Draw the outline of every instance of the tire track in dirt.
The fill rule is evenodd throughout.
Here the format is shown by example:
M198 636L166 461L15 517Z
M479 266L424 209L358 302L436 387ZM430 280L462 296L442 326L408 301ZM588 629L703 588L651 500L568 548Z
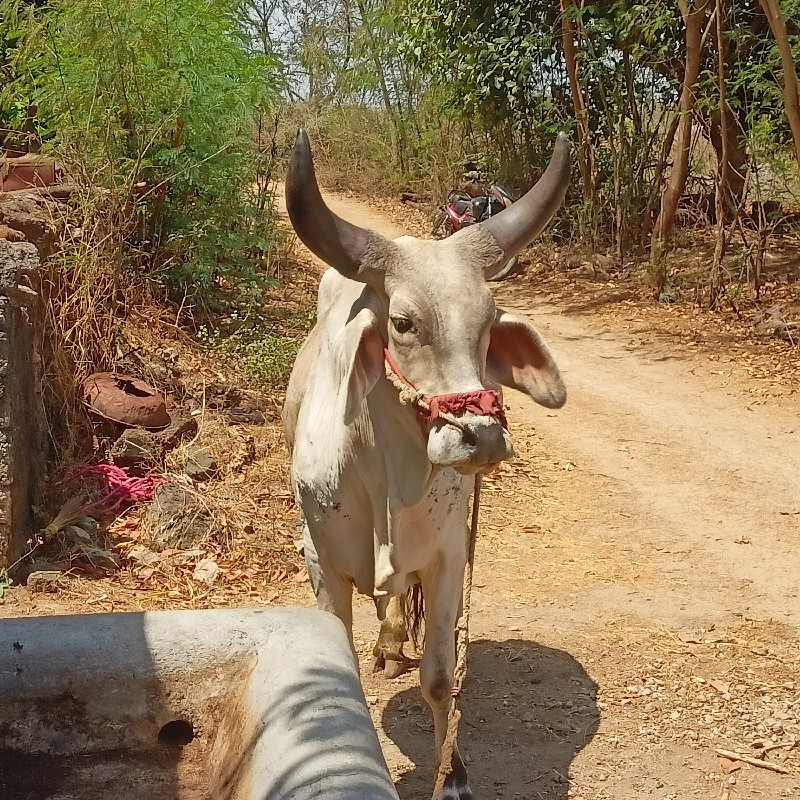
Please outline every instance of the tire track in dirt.
M586 317L569 316L534 297L524 276L495 288L499 305L530 317L548 342L568 384L569 398L564 410L549 413L512 391L506 396L518 458L488 482L476 568L470 671L461 736L477 798L657 798L800 797L797 749L783 756L796 772L787 778L751 767L728 776L721 771L713 747L743 747L758 737L800 736L800 636L800 403L791 396L769 406L750 405L745 382L722 387L701 360L652 344L634 344L626 333ZM430 717L419 694L415 669L394 683L368 674L369 652L377 630L372 604L362 599L356 603L356 624L366 691L387 758L404 800L429 796L432 765ZM326 195L332 209L350 221L394 237L404 232L369 206L346 196ZM732 684L729 693L707 690L713 679Z

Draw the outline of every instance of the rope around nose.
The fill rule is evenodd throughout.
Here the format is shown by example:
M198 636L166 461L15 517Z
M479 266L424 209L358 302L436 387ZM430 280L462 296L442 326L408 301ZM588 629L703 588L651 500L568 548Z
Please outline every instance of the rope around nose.
M399 392L400 403L422 410L430 414L431 408L425 396L398 374L389 359L385 357L384 364L386 377ZM477 443L473 434L462 420L445 411L438 411L438 417L459 430L466 441L473 446Z
M427 396L422 393L404 376L386 347L384 353L385 376L398 391L400 402L414 408L423 437L428 438L428 423L441 419L460 431L465 441L472 446L478 445L475 433L461 417L456 417L454 413L465 412L475 416L491 416L507 430L508 426L499 391L484 389L475 391L441 395Z

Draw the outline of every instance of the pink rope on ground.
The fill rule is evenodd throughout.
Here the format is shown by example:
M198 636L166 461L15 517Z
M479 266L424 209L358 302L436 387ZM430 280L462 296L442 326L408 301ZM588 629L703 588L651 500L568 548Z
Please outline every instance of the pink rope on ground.
M128 476L126 472L118 466L107 463L74 467L65 474L63 482L73 484L94 478L100 478L104 485L99 498L86 511L93 516L105 516L118 511L123 504L152 500L158 486L166 482L165 477L151 473L139 478Z

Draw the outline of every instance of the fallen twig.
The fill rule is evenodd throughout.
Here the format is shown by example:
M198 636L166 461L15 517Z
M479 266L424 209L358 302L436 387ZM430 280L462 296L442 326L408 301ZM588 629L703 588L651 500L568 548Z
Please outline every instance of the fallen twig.
M759 751L764 753L779 749L786 748L790 750L792 749L800 743L798 740L791 740L782 742L768 743L763 744Z
M790 774L790 770L785 767L753 757L737 753L733 751L718 748L714 750L717 755L736 761L739 761L754 766L762 768L782 774Z

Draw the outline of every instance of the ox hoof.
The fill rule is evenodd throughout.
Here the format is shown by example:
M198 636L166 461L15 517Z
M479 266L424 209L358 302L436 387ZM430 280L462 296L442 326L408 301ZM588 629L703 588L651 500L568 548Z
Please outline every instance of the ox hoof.
M372 673L375 674L379 672L383 672L383 676L388 679L395 679L402 675L406 670L406 659L402 656L387 657L383 655L378 655L373 658L372 665Z
M464 781L452 781L448 778L443 788L442 800L474 800L474 796L468 784Z
M454 787L449 787L445 786L442 795L442 800L474 800L474 796L468 786L461 790L459 790Z
M467 773L460 755L454 754L451 763L451 771L444 783L442 796L442 800L474 800L474 796L469 785Z

